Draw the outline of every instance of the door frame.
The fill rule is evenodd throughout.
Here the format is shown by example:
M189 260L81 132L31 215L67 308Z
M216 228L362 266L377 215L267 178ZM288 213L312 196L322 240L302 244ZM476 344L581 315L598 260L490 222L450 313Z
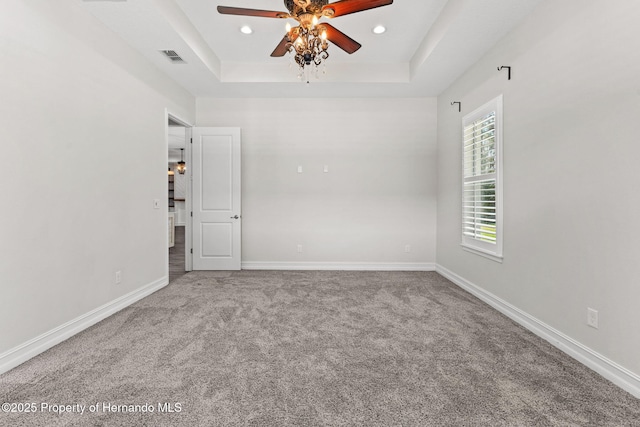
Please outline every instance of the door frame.
M185 223L185 271L192 271L192 255L191 251L192 245L192 220L191 216L192 206L192 198L191 194L192 178L190 167L191 161L191 142L192 129L194 125L183 119L166 109L165 110L165 170L168 163L169 135L168 124L170 120L182 125L185 129L185 158L187 165L185 176L186 180L185 199L185 208L187 217ZM166 267L166 276L169 277L169 265L168 252L167 250ZM168 211L167 209L165 220L165 225L168 221ZM168 248L168 240L166 245ZM165 179L165 185L167 180Z

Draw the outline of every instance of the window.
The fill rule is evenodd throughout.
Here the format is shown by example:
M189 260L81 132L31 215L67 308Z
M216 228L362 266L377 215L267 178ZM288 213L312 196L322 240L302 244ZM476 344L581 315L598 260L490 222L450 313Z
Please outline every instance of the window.
M463 248L480 254L497 261L502 261L502 204L501 191L502 95L463 117L463 159L462 244Z

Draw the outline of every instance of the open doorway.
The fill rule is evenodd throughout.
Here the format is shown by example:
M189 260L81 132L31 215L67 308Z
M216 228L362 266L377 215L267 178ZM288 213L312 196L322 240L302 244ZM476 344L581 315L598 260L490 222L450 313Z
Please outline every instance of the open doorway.
M180 277L190 270L186 249L188 241L187 237L188 219L187 215L188 207L189 181L187 142L189 134L187 125L169 115L168 120L168 168L168 207L169 241L168 255L169 261L169 283Z
M212 128L194 127L166 112L166 131L169 191L168 217L169 223L168 276L170 282L192 270L241 270L241 151L240 128ZM181 174L178 167L181 162L186 162L185 172Z

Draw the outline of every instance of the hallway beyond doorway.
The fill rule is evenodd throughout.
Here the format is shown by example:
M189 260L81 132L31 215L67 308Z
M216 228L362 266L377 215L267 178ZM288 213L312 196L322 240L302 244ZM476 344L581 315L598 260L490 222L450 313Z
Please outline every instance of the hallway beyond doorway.
M169 248L169 284L186 273L185 268L185 226L175 226L175 243L173 247Z

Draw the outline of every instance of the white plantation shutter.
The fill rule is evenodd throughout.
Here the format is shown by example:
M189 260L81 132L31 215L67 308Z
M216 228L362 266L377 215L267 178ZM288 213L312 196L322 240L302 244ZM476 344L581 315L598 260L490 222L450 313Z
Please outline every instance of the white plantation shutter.
M502 97L500 96L471 113L463 118L463 160L462 243L465 248L498 258L502 257L502 224L500 188L500 165L501 161L500 150L501 143Z
M495 179L477 182L465 183L464 195L463 218L463 232L465 236L494 244L496 243L496 228Z

